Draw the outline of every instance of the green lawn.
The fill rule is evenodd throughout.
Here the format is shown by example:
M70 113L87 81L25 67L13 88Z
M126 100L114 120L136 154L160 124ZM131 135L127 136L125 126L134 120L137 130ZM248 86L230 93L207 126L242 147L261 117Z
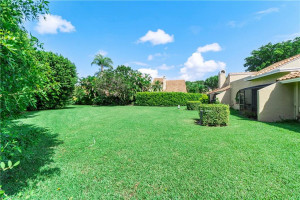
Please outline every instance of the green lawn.
M41 111L29 113L26 118L20 120L24 123L18 127L29 134L37 134L35 145L29 150L19 167L12 170L12 175L2 182L7 193L15 199L128 199L191 199L232 199L236 198L245 199L300 199L300 123L265 123L249 120L234 114L230 115L230 125L226 127L202 127L194 123L199 114L195 111L188 111L183 108L179 110L174 107L142 107L126 106L106 107L72 106L66 109Z

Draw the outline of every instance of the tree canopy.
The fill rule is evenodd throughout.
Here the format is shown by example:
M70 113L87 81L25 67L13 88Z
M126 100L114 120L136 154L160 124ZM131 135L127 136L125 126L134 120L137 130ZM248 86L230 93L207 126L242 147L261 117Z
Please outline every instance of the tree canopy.
M218 75L214 75L216 76L212 76L208 78L204 81L204 86L205 84L208 88L212 89L214 89L218 88Z
M139 92L148 91L151 87L151 77L147 75L143 75L142 73L127 66L122 65L114 69L109 69L101 72L101 76L97 76L82 78L78 86L76 86L74 99L76 104L86 104L109 105L123 105L130 104L134 99L136 93Z
M244 67L246 67L246 71L258 71L275 63L298 54L300 54L300 37L296 37L294 40L290 40L279 43L274 44L270 43L261 47L257 50L253 50L250 57L245 58L245 62Z
M50 109L61 108L68 104L73 93L77 79L76 66L68 59L60 55L51 52L39 51L37 53L37 58L39 62L45 65L49 65L51 70L48 74L48 85L55 85L55 87L49 88L43 93L37 92L36 95L36 104L35 109Z

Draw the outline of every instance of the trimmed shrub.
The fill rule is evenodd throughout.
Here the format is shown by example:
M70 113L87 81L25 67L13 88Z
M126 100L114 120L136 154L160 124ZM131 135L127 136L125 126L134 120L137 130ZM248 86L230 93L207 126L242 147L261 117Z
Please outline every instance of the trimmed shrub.
M206 126L224 126L228 125L229 121L229 107L228 105L220 104L202 104L199 106L200 124Z
M207 94L202 94L202 95L199 100L200 100L200 102L204 104L208 104L209 102L209 98Z
M135 105L144 106L175 106L180 105L184 106L187 105L187 101L199 101L203 94L199 93L193 93L173 92L139 92L136 94Z
M188 101L187 104L187 110L199 110L199 106L201 105L201 101Z

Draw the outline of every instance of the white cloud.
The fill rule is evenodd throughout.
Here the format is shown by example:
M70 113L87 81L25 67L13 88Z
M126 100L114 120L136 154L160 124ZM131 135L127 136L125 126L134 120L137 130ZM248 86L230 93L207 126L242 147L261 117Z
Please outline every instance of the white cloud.
M159 29L155 32L150 30L146 33L146 35L142 37L138 40L138 44L139 43L151 42L153 45L166 44L174 41L174 35L170 35L166 33L164 33L166 32L160 29Z
M96 54L100 54L104 56L108 55L108 52L103 50L99 50Z
M246 25L247 23L247 21L242 21L240 22L232 20L233 21L230 21L226 24L229 26L233 28L237 28L235 27L240 28Z
M221 48L219 44L217 43L211 43L213 44L206 45L202 47L200 47L196 50L200 53L201 53L209 51L214 51L216 52L221 50Z
M147 59L148 60L150 61L153 60L154 56L153 55L149 55Z
M75 31L75 27L68 21L62 18L61 16L55 15L45 14L47 15L41 15L39 16L39 20L36 27L35 28L39 34L56 34L59 32L57 31L64 32L71 32Z
M158 69L163 70L169 70L174 68L174 65L169 66L165 64L161 64L163 65L157 67Z
M155 57L159 57L164 56L160 53L156 53L156 54L149 55L147 59L150 61L154 59Z
M275 12L279 12L279 8L274 7L272 8L271 8L264 10L256 12L255 14L261 15L264 14L269 14Z
M190 56L184 64L184 65L180 70L180 74L181 74L180 78L187 80L197 80L202 78L205 74L205 73L212 72L223 69L227 66L226 65L225 63L220 61L210 60L205 61L202 55L202 53L209 51L220 51L221 49L220 45L217 43L213 43L213 44L202 46L204 47L199 47L197 51Z
M151 79L158 77L159 75L158 74L158 70L149 68L142 68L137 70L144 74L148 74L153 78Z

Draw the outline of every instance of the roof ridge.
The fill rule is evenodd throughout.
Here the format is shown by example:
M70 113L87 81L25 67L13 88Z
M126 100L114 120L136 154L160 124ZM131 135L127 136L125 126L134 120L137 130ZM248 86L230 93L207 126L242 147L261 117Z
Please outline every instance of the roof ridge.
M300 54L296 54L298 55L295 55L291 57L285 59L272 64L267 67L262 69L258 71L257 72L255 75L256 76L262 74L263 74L279 67L281 67L281 66L289 63L300 58Z

